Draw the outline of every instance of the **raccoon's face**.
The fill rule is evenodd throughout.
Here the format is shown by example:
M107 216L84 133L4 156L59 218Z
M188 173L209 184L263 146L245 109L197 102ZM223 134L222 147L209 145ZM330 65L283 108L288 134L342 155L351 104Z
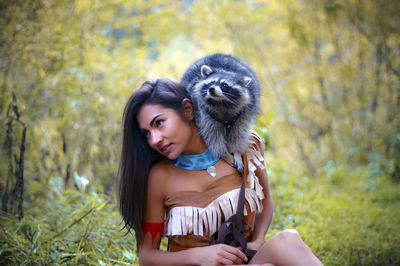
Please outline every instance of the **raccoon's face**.
M231 104L236 105L242 102L244 103L248 97L247 89L237 85L223 78L216 77L205 80L201 89L201 94L203 98L208 104L213 105L220 104L229 105Z
M240 107L250 104L250 95L247 86L251 81L250 77L236 77L227 73L215 73L209 66L203 65L201 70L203 78L206 78L197 87L199 91L204 102L208 104L213 106L218 105L229 106L233 108Z

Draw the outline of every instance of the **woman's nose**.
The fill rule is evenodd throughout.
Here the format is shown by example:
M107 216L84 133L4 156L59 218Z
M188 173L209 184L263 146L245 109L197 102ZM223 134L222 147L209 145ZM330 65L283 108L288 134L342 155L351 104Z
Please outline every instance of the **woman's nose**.
M152 145L156 145L162 142L162 134L161 136L160 132L156 131L157 132L153 132L153 134L151 136L151 143Z

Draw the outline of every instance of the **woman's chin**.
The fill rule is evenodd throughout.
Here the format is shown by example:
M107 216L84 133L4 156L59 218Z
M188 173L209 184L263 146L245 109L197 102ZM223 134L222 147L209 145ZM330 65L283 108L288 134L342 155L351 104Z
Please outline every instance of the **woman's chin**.
M168 156L163 155L166 157L170 160L174 160L177 159L178 155L174 155L170 154L172 155L166 155Z
M161 154L170 160L172 160L176 159L179 155L179 154L176 149L177 148L172 145L174 144L171 144L165 151L161 152Z
M167 153L159 151L157 152L166 158L170 160L173 160L177 158L179 156L173 153Z

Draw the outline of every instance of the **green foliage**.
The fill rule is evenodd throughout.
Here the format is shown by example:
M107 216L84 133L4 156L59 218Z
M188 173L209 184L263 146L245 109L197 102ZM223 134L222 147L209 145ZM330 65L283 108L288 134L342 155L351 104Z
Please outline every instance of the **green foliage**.
M50 201L33 202L26 206L26 213L24 218L20 220L4 213L0 215L1 226L0 235L0 264L5 265L57 265L61 264L74 265L80 264L89 265L131 264L137 260L135 252L136 247L133 236L121 230L121 217L117 206L108 195L94 193L83 193L69 190L65 190L56 200Z
M304 241L325 265L396 265L400 263L400 238L400 219L398 215L400 211L400 184L393 182L381 175L376 175L372 168L365 167L352 169L329 164L317 178L300 177L286 168L282 169L277 168L269 171L269 177L275 205L273 222L265 240L283 229L294 228L299 232ZM13 217L3 213L0 217L0 264L20 265L25 264L66 264L70 265L81 264L110 265L137 264L135 237L121 230L121 218L115 203L109 196L92 192L79 192L68 190L57 192L59 188L53 187L53 193L57 194L52 201L31 202L25 206L26 216L20 221ZM166 250L166 242L163 238L162 249Z
M255 129L266 141L267 156L273 157L271 179L276 205L274 222L271 233L290 226L298 229L306 241L326 264L398 264L398 223L397 216L399 200L398 185L400 178L400 95L399 91L400 1L346 1L342 0L300 1L287 0L221 1L138 1L0 0L0 175L0 189L3 210L8 210L4 199L16 197L17 180L20 175L23 124L27 126L23 169L24 217L20 222L3 213L1 235L1 263L8 263L13 256L18 263L49 264L60 263L107 264L132 262L134 251L132 237L122 238L116 226L120 221L115 204L112 200L121 144L121 119L124 105L130 94L146 80L166 76L178 79L189 64L199 57L216 52L230 53L248 63L259 76L262 88L261 113ZM104 202L109 202L102 210L97 208Z
M287 170L271 171L270 176L271 188L275 204L275 213L271 229L267 235L267 239L275 233L287 228L294 228L299 232L304 241L325 265L396 265L400 263L400 218L398 214L400 210L400 184L389 180L384 176L374 174L373 169L367 167L355 168L342 167L331 164L324 168L322 173L315 179L297 176Z
M120 145L122 108L131 92L145 80L163 76L169 76L178 79L190 62L206 54L217 52L231 53L252 66L260 78L263 91L259 132L269 140L268 145L278 156L294 161L299 170L316 175L319 168L331 160L335 162L344 158L351 163L367 163L379 161L392 161L391 176L399 178L400 131L398 91L399 75L398 67L399 27L396 18L400 8L397 2L325 1L176 1L169 3L158 1L103 1L30 0L26 1L1 1L0 38L0 56L4 59L0 67L0 141L5 142L8 121L13 118L6 112L15 93L22 121L28 125L25 174L28 185L35 179L46 187L49 176L62 176L70 189L72 172L79 172L100 186L111 184L117 169ZM15 158L2 149L0 167L1 175L9 178L9 188L15 182L9 169ZM15 144L17 148L21 129L15 128ZM1 183L2 192L7 185L4 179Z

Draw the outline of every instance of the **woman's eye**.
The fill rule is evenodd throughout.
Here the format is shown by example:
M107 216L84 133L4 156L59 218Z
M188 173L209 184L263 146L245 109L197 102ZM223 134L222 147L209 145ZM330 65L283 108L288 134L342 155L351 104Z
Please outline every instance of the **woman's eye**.
M142 133L147 139L150 135L150 132L148 131L142 131Z
M161 126L164 122L164 120L157 120L156 122L156 126Z

